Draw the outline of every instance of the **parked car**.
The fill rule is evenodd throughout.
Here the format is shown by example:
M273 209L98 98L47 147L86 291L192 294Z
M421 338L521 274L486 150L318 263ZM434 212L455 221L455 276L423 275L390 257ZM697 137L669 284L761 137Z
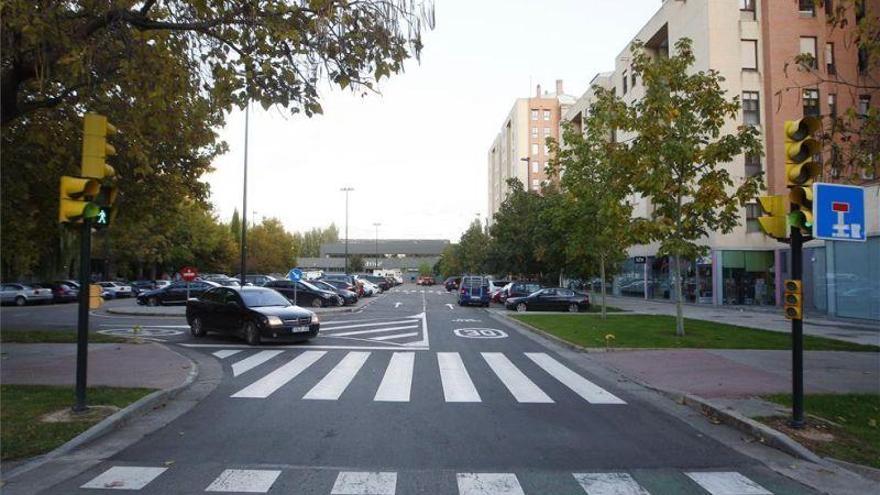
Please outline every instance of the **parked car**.
M271 281L276 280L276 278L269 275L259 274L250 274L245 277L244 281L245 285L250 284L254 286L262 286ZM243 280L242 279L240 274L233 277L239 281Z
M143 292L153 290L157 287L155 281L149 280L137 280L131 283L131 285L134 296L136 296Z
M489 285L489 280L482 276L463 276L461 280L458 300L458 304L462 306L475 304L488 307L490 303L490 297L488 289Z
M201 280L211 281L224 286L239 286L240 282L238 279L230 277L226 275L220 274L212 275L200 277Z
M589 297L585 294L579 293L567 288L556 287L554 288L545 288L537 291L527 296L508 298L505 304L507 309L523 312L533 310L544 310L578 312L589 309L590 304Z
M294 282L289 280L272 280L262 287L274 289L291 301L295 298L298 306L326 307L331 306L341 306L344 302L340 296L333 292L321 289L310 283L305 281Z
M507 297L508 290L512 287L513 283L514 282L510 282L505 285L491 294L491 301L495 303L502 303L502 304L506 301Z
M445 280L444 285L445 289L449 292L453 291L458 289L461 279L461 277L449 277Z
M77 302L79 295L79 290L64 282L48 282L39 284L41 287L48 288L52 291L53 298L53 302L57 303L66 302Z
M527 296L543 288L542 285L534 282L514 282L507 291L506 297L507 299Z
M177 281L163 287L142 293L137 296L137 303L141 305L154 306L164 305L185 304L187 300L187 282ZM207 281L195 281L189 283L189 298L196 298L208 290L215 287L219 287L218 283Z
M489 289L491 293L497 292L506 286L511 282L507 280L489 280Z
M360 279L356 281L363 286L364 294L365 297L369 297L380 294L382 291L380 287L374 284L367 280L360 280Z
M112 294L112 298L132 297L133 293L131 287L127 285L122 285L116 282L97 282L97 285L101 286L103 289Z
M187 301L186 318L194 337L203 337L210 331L236 335L243 338L251 345L259 345L263 339L281 339L303 341L317 336L320 326L319 317L312 312L294 305L277 291L269 288L261 287L236 287L216 286Z
M34 287L26 284L18 283L5 283L0 286L0 303L11 303L19 306L23 306L30 303L51 303L53 299L52 291L50 288Z
M356 278L355 276L342 273L325 273L321 278L322 280L333 281L340 281L348 283L354 286L356 285Z
M432 286L436 284L435 279L431 276L419 276L417 279L416 284L419 285L428 286Z
M364 279L378 286L383 292L388 290L393 286L386 278L378 276L370 275L359 275L357 279Z
M356 304L358 300L357 293L346 288L338 287L327 281L321 280L314 280L309 282L319 289L334 292L342 299L344 305L349 305ZM339 285L344 284L344 282L338 282Z

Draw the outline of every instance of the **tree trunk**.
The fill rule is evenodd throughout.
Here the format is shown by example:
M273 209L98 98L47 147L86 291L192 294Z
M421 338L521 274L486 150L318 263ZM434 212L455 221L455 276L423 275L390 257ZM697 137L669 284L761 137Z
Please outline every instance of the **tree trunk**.
M606 279L604 257L603 255L600 259L600 275L601 279L600 283L601 289L601 317L604 321L606 318Z
M676 300L676 335L682 337L685 335L683 319L683 309L682 286L680 264L680 255L674 255L674 288Z

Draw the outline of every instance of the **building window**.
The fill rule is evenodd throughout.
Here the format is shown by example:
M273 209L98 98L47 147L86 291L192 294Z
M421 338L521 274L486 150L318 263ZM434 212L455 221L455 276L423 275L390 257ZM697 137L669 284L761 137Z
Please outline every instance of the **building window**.
M622 75L622 92L625 96L628 90L628 76L627 71L624 71Z
M859 74L865 74L868 69L868 63L869 57L867 47L863 46L859 46L857 51L858 57L858 68Z
M538 153L539 149L539 145L536 143L532 143L531 146L531 154L532 156L536 156Z
M834 13L834 11L833 0L824 0L824 5L823 5L825 12L826 17L831 17Z
M834 43L826 43L825 50L825 56L826 70L829 75L832 75L836 74L835 60L834 55Z
M633 88L635 88L637 81L637 74L634 69L630 69L631 74L630 79L632 89Z
M531 162L532 173L538 173L540 169L540 162L538 162L534 161L536 162Z
M748 233L761 232L760 223L758 219L762 214L760 206L756 203L749 203L745 205L746 217L746 232Z
M752 177L759 176L762 172L762 167L761 158L759 155L747 154L745 157L745 171L746 177Z
M545 121L550 121L551 119L551 111L545 109L543 112L543 117Z
M536 127L532 127L531 130L531 137L534 138L538 138L538 128Z
M815 17L815 0L799 0L799 13L804 17Z
M871 95L860 95L858 105L858 112L860 116L867 116L870 107L871 99Z
M749 11L754 12L755 10L755 0L740 0L740 10L745 11Z
M836 94L830 93L828 95L828 103L829 115L833 118L837 118L837 105Z
M547 138L551 136L551 128L549 127L545 127L543 132L544 138Z
M531 109L531 120L536 121L538 120L539 111L536 109Z
M819 99L819 89L804 89L802 94L803 102L803 116L820 116Z
M758 55L757 40L742 39L741 44L742 70L758 70Z
M817 37L800 37L800 55L809 55L812 57L809 66L813 68L818 68L817 51Z
M756 126L760 126L760 101L758 92L748 91L743 92L742 100L743 118L743 123L747 125Z
M539 186L539 180L537 179L532 179L532 187L534 190L538 190Z

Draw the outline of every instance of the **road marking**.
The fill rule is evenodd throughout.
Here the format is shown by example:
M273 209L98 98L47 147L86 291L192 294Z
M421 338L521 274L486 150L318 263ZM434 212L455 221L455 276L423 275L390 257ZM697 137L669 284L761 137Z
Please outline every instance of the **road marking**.
M525 495L519 483L515 474L509 473L457 473L457 480L460 495Z
M753 481L739 473L735 472L688 472L684 473L712 495L772 495L772 493Z
M445 305L449 308L447 309L453 310L454 308L453 304L449 303L448 303Z
M396 490L397 473L393 472L340 472L331 491L331 495L394 495Z
M168 468L160 467L114 466L104 472L85 484L80 488L91 489L108 489L131 490L140 490L157 477L167 470Z
M574 477L586 493L588 495L650 495L650 493L646 490L627 473L615 473L573 473Z
M416 323L415 325L403 326L392 327L376 329L354 331L332 334L331 337L340 337L347 336L360 335L372 333L377 333L391 331L404 330L417 328L419 327Z
M400 307L403 304L400 302L396 302L394 308L395 306L395 309Z
M438 352L437 356L442 385L446 402L481 402L481 398L474 385L464 365L459 353L453 352Z
M456 336L466 338L490 339L507 338L508 334L502 330L487 328L460 328L453 331Z
M227 350L222 350L212 353L214 356L220 359L224 359L225 358L241 352L240 348L235 350L225 349Z
M545 353L525 353L527 357L555 378L586 400L592 404L627 404L624 401L579 375Z
M482 355L484 359L493 371L516 399L521 403L551 403L555 402L510 361L504 354L495 352L483 352Z
M332 326L332 323L324 323L322 326L322 330L335 330L355 328L368 327L387 325L401 324L414 323L411 319L409 320L404 320L390 321L367 323L357 324L353 325L337 326Z
M305 351L294 359L264 377L232 395L233 398L266 398L305 370L326 354L326 351Z
M371 338L371 340L376 341L382 341L403 338L418 336L420 334L417 332L413 332L411 333L407 333L390 335L386 336L376 337ZM416 326L412 328L417 328Z
M415 352L395 352L392 356L381 383L374 398L374 401L401 402L409 402L410 398L413 371L414 367Z
M348 353L327 375L304 396L303 399L316 400L338 400L341 395L349 385L370 355L370 352L360 352L354 351Z
M315 344L312 341L304 343L273 346L278 349L302 349L306 348L312 350L316 349L339 350L388 350L395 351L400 350L400 346L380 345L327 345ZM190 348L220 348L239 347L243 349L252 349L254 347L242 344L238 346L227 344L200 344L178 343L179 346ZM423 342L413 342L401 345L407 345L407 350L427 351L429 348L425 346ZM331 336L320 338L332 338Z
M210 492L234 492L257 493L267 493L281 473L281 470L260 470L226 469L204 490Z
M275 357L283 352L278 350L267 350L265 351L261 351L244 359L238 361L232 364L233 375L238 376L255 367Z

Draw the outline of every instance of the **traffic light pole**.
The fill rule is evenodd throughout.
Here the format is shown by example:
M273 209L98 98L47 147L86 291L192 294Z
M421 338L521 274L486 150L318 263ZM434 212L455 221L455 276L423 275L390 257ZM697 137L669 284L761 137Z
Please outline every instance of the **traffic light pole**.
M80 266L79 281L80 285L78 315L77 344L76 380L75 391L76 401L73 407L73 412L83 412L87 410L86 398L87 376L89 310L90 290L91 248L91 219L84 218L81 224L80 247Z
M789 425L794 428L804 428L804 408L803 363L803 314L798 318L791 319L792 327L792 417ZM802 278L803 265L802 258L803 237L799 227L791 227L791 276L793 280L800 282Z

